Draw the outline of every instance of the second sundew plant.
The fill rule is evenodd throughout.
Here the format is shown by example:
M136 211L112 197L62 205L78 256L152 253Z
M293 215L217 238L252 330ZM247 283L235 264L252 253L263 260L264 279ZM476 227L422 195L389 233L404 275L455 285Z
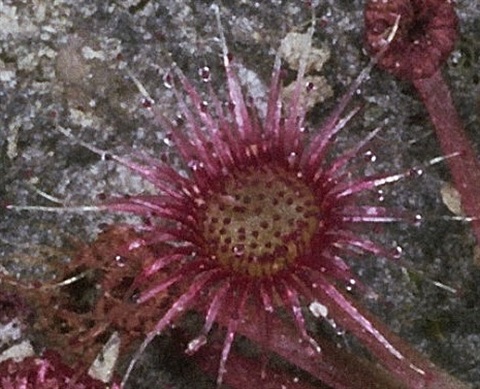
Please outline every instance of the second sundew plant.
M361 284L344 259L350 256L365 253L394 258L394 253L357 233L361 224L412 221L395 211L365 201L365 193L404 178L411 172L360 176L364 150L379 131L375 129L353 148L333 157L336 136L357 112L359 108L346 109L352 98L378 57L358 76L320 127L305 132L305 108L300 97L310 89L304 78L308 52L302 56L292 99L285 103L282 98L282 74L280 57L275 58L265 117L245 98L236 73L234 56L229 52L219 23L228 97L226 103L214 92L209 81L211 75L205 68L201 74L210 95L207 103L179 69L175 69L169 81L176 96L183 120L173 122L158 114L163 130L169 133L187 175L156 158L141 156L132 160L108 153L110 158L129 168L153 184L158 193L112 198L99 205L80 209L132 213L148 218L152 222L136 226L143 236L129 242L127 249L163 244L159 256L138 274L132 288L141 291L136 302L142 304L167 291L171 291L173 303L158 320L133 357L123 379L124 387L140 355L156 336L181 319L188 310L203 312L204 324L197 336L189 342L186 352L191 355L208 343L208 335L214 324L219 323L225 330L217 376L217 386L221 385L230 370L229 357L237 333L249 336L249 325L255 321L259 345L275 352L275 345L268 339L278 334L278 315L287 312L296 329L294 342L305 351L305 359L321 360L325 351L307 329L305 308L316 300L335 322L355 336L404 388L460 388L465 387L420 356L389 331L345 292L345 284ZM60 130L97 154L108 155L105 151L79 141L67 130ZM333 377L325 383L333 387L345 387L343 379ZM159 272L163 273L162 281L152 286L150 280ZM394 28L383 44L388 45L394 34ZM290 360L296 365L303 357ZM313 24L308 35L311 41Z
M382 36L390 30L397 17L401 17L396 38L379 62L379 66L391 74L403 80L411 82L424 104L436 133L440 145L444 154L449 155L457 153L460 157L448 159L452 182L459 194L463 211L471 220L471 227L478 243L480 243L480 181L480 165L478 153L468 136L454 103L451 92L442 74L442 66L451 54L459 37L459 24L453 0L371 0L366 2L364 14L365 20L365 39L367 49L373 54L382 49Z

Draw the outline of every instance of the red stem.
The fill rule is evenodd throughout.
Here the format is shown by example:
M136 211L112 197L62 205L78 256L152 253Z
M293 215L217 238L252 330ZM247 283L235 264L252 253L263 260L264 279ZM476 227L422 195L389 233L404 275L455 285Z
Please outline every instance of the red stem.
M358 303L351 300L350 296L346 296L335 287L323 290L317 289L314 297L328 308L329 316L334 317L337 324L354 335L387 370L337 347L334 343L323 338L316 339L322 351L317 355L306 352L308 346L299 342L298 331L283 321L275 317L270 317L270 330L267 338L264 331L259 331L265 324L261 315L249 314L255 311L251 310L245 315L250 319L239 322L238 332L264 348L281 356L286 360L309 373L318 379L336 389L376 388L391 389L468 389L468 385L461 382L436 366L426 357L414 349L397 335L390 331L387 326L372 315ZM224 326L228 323L228 316L220 314L217 321Z
M460 195L464 211L466 215L473 218L472 227L478 244L480 244L480 162L464 130L463 125L457 113L448 87L439 69L438 71L428 78L414 80L413 82L429 114L442 148L443 153L447 155L459 153L458 157L449 158L448 163L455 186Z
M228 364L232 367L224 377L224 383L232 388L239 389L251 388L274 389L282 388L297 389L320 389L318 385L314 385L290 374L286 371L272 368L263 364L260 360L243 357L233 349L229 356ZM195 354L195 361L199 367L212 377L216 377L218 373L219 360L222 350L222 346L218 341L204 346L199 352Z
M240 321L237 332L259 345L265 350L275 353L294 365L309 373L314 377L333 388L338 389L376 388L389 389L409 389L382 368L339 347L333 342L324 338L315 339L321 348L320 354L314 353L306 343L300 341L298 330L290 323L284 321L273 315L269 318L269 327L268 336L265 331L259 330L266 325L263 315L258 314L259 310L250 306L245 315L247 319ZM224 326L228 325L229 315L219 311L218 323ZM227 377L230 373L229 365L234 370L235 365L227 361Z

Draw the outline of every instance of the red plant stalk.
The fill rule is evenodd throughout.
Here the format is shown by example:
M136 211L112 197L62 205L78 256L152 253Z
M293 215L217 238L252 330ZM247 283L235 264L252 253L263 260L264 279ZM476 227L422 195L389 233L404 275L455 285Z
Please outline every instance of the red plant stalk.
M480 163L477 155L465 133L461 120L454 105L450 91L440 71L436 71L431 77L413 80L414 85L421 97L429 114L436 131L437 136L444 154L449 155L459 152L459 157L447 159L455 186L460 195L465 214L472 218L472 227L478 243L480 244Z
M386 372L372 364L336 347L333 343L321 338L315 338L322 350L320 357L307 353L308 345L299 343L298 335L293 328L277 317L268 317L271 330L268 334L258 330L264 325L265 318L255 313L247 315L248 319L239 324L237 331L266 349L276 353L291 363L304 370L323 382L337 389L377 388L390 389L396 388L413 389L465 389L469 386L459 381L438 367L394 333L388 327L349 296L345 295L340 289L332 285L325 288L319 288L305 293L312 299L316 299L328 308L328 317L334 318L336 324L354 335L385 368ZM228 317L220 312L217 321L226 327Z
M395 23L396 18L401 17L397 35L379 62L382 68L402 79L412 82L419 94L428 112L444 154L456 156L447 160L455 187L459 193L465 214L472 219L472 228L478 243L480 243L480 160L466 134L461 120L454 105L450 91L441 73L440 68L452 51L458 35L458 21L452 0L393 0L381 1L372 0L367 2L365 9L365 36L368 49L375 55L381 48L383 37Z
M321 349L321 355L316 355L309 349L309 345L298 337L298 331L288 322L272 315L267 318L257 314L258 310L250 306L247 313L248 320L242 321L238 328L238 332L264 349L277 354L290 363L303 370L330 387L337 389L377 388L388 389L407 389L408 387L381 367L344 349L340 348L336 343L323 337L316 337L317 342ZM217 321L226 327L228 321L228 316L221 312ZM270 329L268 334L258 329L264 327L265 320L268 320ZM251 370L251 378L260 377L264 375L259 371ZM269 382L270 378L267 374L264 382ZM236 375L235 370L228 374Z
M255 388L261 385L262 389L276 389L284 387L291 389L319 389L319 385L314 385L297 376L291 374L278 368L274 369L254 358L248 358L241 355L233 350L230 355L230 363L236 368L225 376L224 383L233 389ZM197 365L211 377L216 377L221 351L221 345L218 341L205 346L194 357Z

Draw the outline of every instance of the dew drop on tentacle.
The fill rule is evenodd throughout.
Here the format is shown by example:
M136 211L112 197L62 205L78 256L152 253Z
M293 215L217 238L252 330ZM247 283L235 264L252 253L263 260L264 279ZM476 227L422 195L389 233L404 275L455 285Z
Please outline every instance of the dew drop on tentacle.
M192 355L195 353L203 346L207 343L207 336L202 334L188 343L187 350L186 348L185 353L188 355Z
M409 174L415 178L417 178L423 175L424 173L424 169L421 167L412 167L410 170Z
M364 158L366 162L376 162L377 158L373 151L369 150L367 150L364 154Z
M172 89L174 87L173 83L172 74L169 72L165 74L163 78L163 83L164 87L168 89Z
M126 258L120 255L115 255L114 259L115 263L118 267L125 267L126 265Z
M350 278L347 283L346 288L346 290L350 292L354 291L355 288L357 284L357 280L353 278Z
M200 77L203 82L207 83L211 81L211 72L209 67L208 66L204 66L198 70L198 73Z
M152 108L154 106L155 102L152 100L147 98L143 98L141 102L143 108L148 109Z

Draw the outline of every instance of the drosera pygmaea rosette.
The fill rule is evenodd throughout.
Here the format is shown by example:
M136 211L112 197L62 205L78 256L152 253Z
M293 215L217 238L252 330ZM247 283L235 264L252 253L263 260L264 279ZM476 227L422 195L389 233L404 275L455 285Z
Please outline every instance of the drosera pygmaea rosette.
M154 330L149 333L133 357L122 381L125 385L136 361L153 339L191 309L204 310L205 322L200 334L189 343L186 352L194 353L207 342L208 334L216 321L226 328L217 377L217 386L221 385L227 370L227 362L236 334L244 331L246 321L254 315L261 318L264 326L256 331L268 337L280 311L288 311L295 326L299 346L310 350L310 358L321 358L322 348L307 330L304 302L318 300L336 322L350 332L398 378L413 388L415 382L426 383L437 372L432 365L414 354L395 337L393 341L381 325L352 301L344 291L345 284L361 284L345 261L346 256L368 253L393 258L395 253L357 234L358 224L414 221L407 216L378 205L365 204L362 195L410 175L412 170L402 173L355 177L363 152L379 130L371 131L359 144L335 157L331 157L336 136L360 109L354 108L346 113L349 103L377 59L361 72L320 127L308 133L304 130L306 110L299 96L310 88L303 82L308 52L302 56L292 97L285 105L281 97L282 72L280 57L275 58L265 118L261 117L243 93L235 71L234 58L228 51L220 21L219 10L215 7L220 32L228 95L228 102L224 105L211 88L209 71L201 73L209 92L209 103L205 103L195 88L176 66L169 80L182 113L182 121L173 123L159 114L158 119L171 138L188 173L184 175L171 166L155 158L140 156L135 160L129 160L80 141L64 128L59 130L99 155L105 155L144 177L158 190L157 194L112 198L99 205L67 209L30 207L38 210L127 212L147 217L153 223L137 226L144 236L129 243L131 249L162 243L166 249L136 277L135 286L142 291L137 301L140 305L174 286L176 295L171 307L159 318ZM159 272L169 275L163 281L143 291L141 286ZM384 38L386 46L396 32L394 27L392 33ZM275 352L275 346L266 340L263 344ZM315 27L313 22L308 34L310 41ZM329 384L336 387L334 378Z

